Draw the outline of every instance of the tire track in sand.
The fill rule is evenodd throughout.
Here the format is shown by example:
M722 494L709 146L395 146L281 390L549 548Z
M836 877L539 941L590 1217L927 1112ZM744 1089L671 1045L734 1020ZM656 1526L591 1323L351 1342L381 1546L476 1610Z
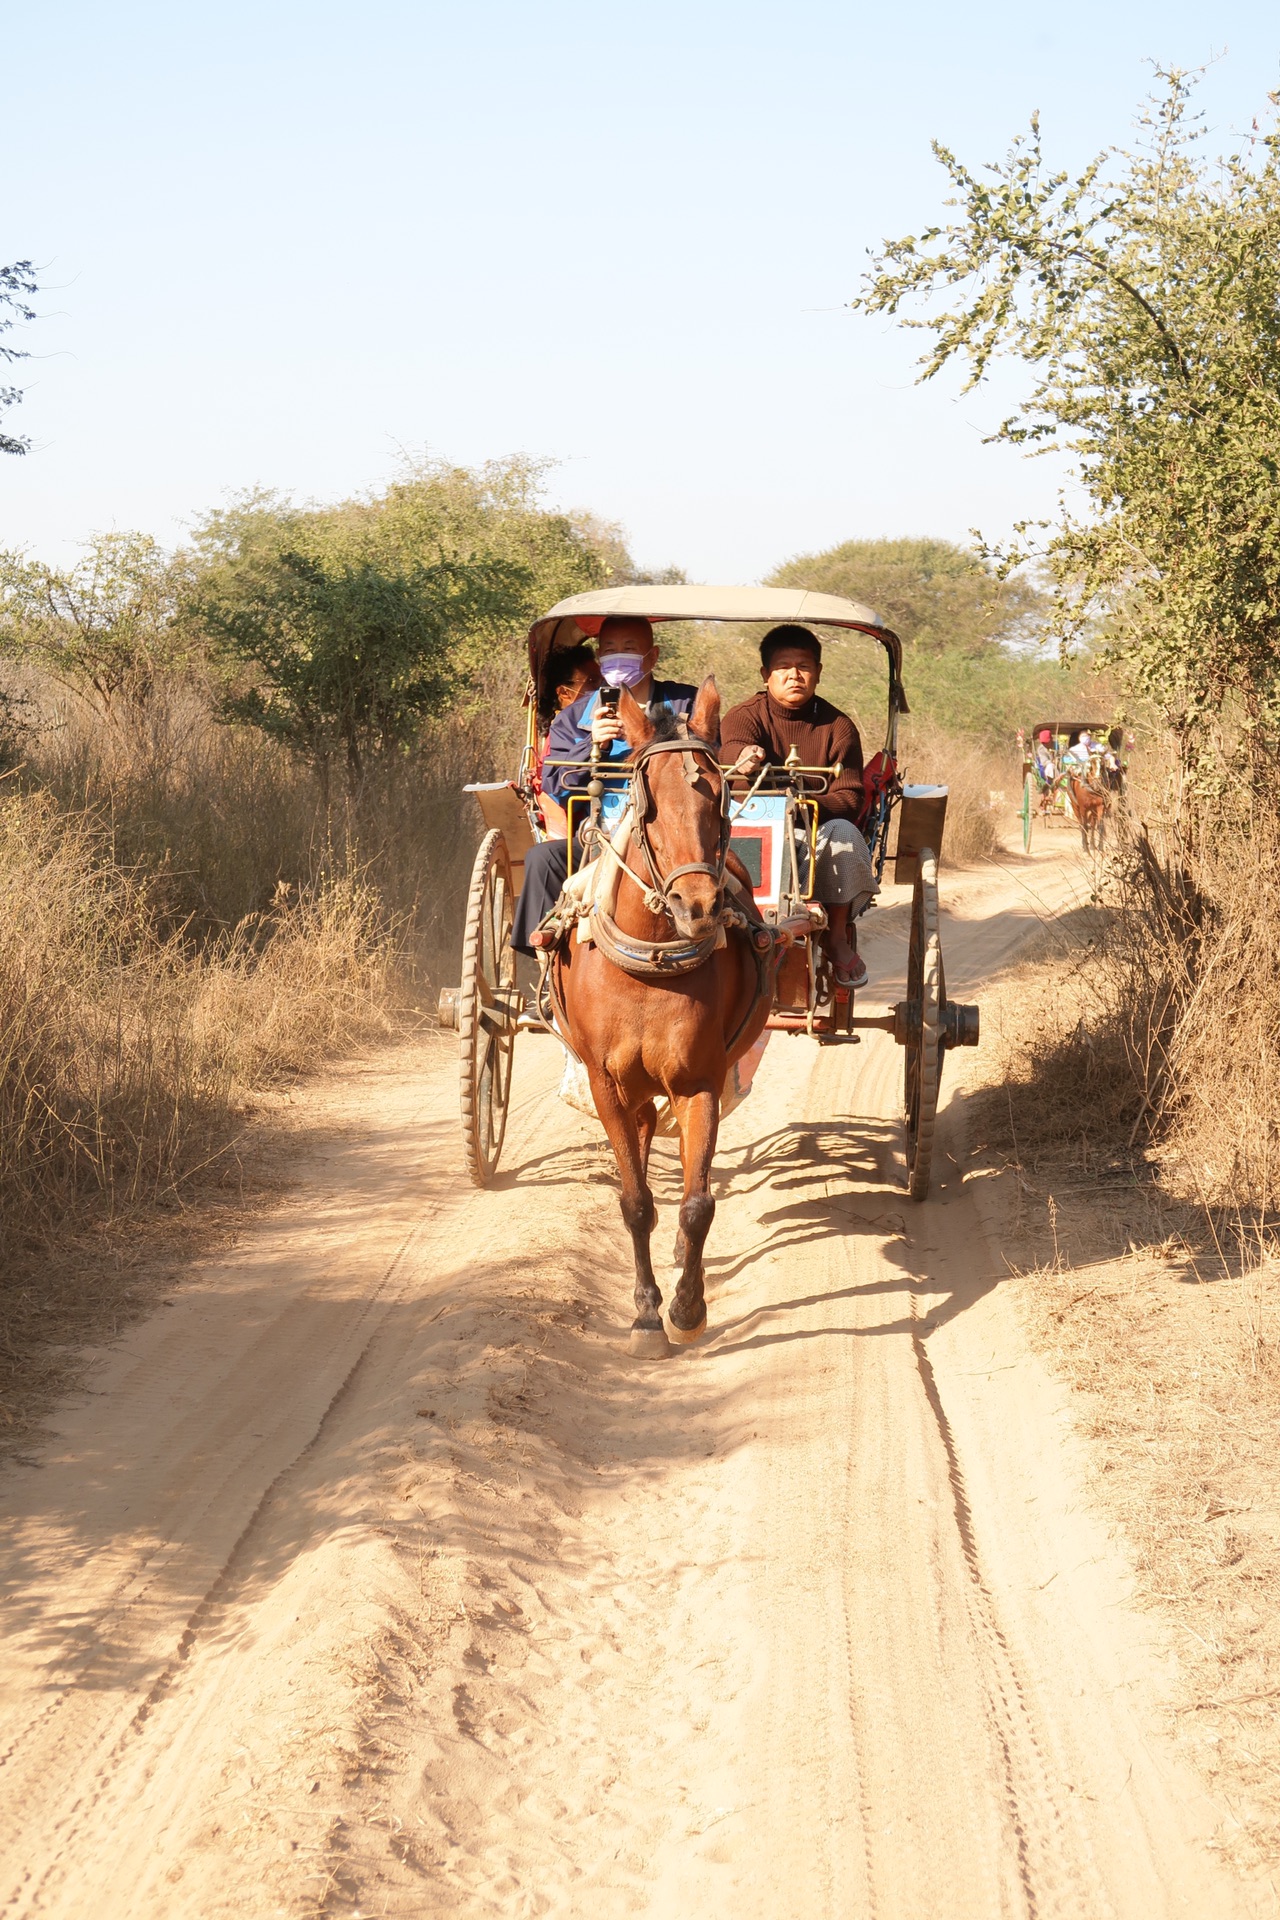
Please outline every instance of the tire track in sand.
M1249 1900L1202 1848L1217 1815L1153 1733L1161 1651L1124 1605L1124 1566L1085 1508L1057 1393L1024 1351L960 1166L962 1128L947 1121L933 1201L910 1209L894 1161L900 1056L877 1035L855 1050L776 1039L752 1098L723 1130L709 1341L661 1367L638 1368L622 1352L629 1302L613 1187L591 1130L551 1099L557 1063L545 1041L520 1053L506 1174L486 1195L460 1189L452 1064L373 1075L351 1101L352 1139L309 1175L310 1196L204 1275L108 1362L102 1397L70 1412L41 1472L8 1483L10 1638L0 1674L10 1725L37 1725L52 1688L76 1713L0 1770L0 1870L12 1911L115 1918L324 1913L861 1916L898 1920L1245 1914ZM1020 878L966 879L944 938L953 993L1008 957L1035 918ZM892 998L906 914L892 906L866 941L875 979ZM672 1231L673 1157L663 1152L661 1233ZM1030 868L1048 899L1061 884L1052 860Z

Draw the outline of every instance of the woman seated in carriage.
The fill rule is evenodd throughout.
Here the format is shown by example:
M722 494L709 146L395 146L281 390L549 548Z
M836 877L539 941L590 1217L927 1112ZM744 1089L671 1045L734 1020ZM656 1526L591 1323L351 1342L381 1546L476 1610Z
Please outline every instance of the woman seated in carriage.
M546 789L542 777L543 765L549 749L550 732L557 715L603 683L595 652L589 644L583 644L552 651L547 658L538 695L538 753L532 772L532 784L548 837L564 841L568 832L566 811L558 799Z

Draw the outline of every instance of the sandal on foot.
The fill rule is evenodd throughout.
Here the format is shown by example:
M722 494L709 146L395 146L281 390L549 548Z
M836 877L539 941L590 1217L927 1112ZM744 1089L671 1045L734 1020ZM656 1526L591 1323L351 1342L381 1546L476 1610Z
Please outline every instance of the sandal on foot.
M868 979L868 971L860 954L855 957L855 963L847 967L834 966L834 978L838 986L856 990L866 986Z

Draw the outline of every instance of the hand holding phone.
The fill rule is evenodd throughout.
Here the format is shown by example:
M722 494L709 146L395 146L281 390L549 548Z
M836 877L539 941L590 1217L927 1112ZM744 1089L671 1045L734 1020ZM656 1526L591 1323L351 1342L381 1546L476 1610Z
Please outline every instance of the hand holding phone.
M605 686L601 691L596 710L591 723L591 735L594 748L603 748L622 736L622 728L617 712L620 689Z

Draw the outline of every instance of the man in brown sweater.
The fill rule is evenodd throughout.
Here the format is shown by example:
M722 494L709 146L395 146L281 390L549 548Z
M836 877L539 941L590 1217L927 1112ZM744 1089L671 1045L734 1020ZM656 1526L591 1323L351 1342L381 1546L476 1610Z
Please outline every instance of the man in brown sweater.
M821 673L821 646L816 636L803 626L787 624L769 630L760 645L763 690L725 714L721 724L721 753L739 775L752 780L765 764L782 767L794 746L802 766L841 768L820 797L815 895L827 908L829 925L824 940L839 982L856 988L866 983L867 973L856 947L854 919L878 891L868 849L855 823L863 798L863 756L859 734L852 720L816 693Z

